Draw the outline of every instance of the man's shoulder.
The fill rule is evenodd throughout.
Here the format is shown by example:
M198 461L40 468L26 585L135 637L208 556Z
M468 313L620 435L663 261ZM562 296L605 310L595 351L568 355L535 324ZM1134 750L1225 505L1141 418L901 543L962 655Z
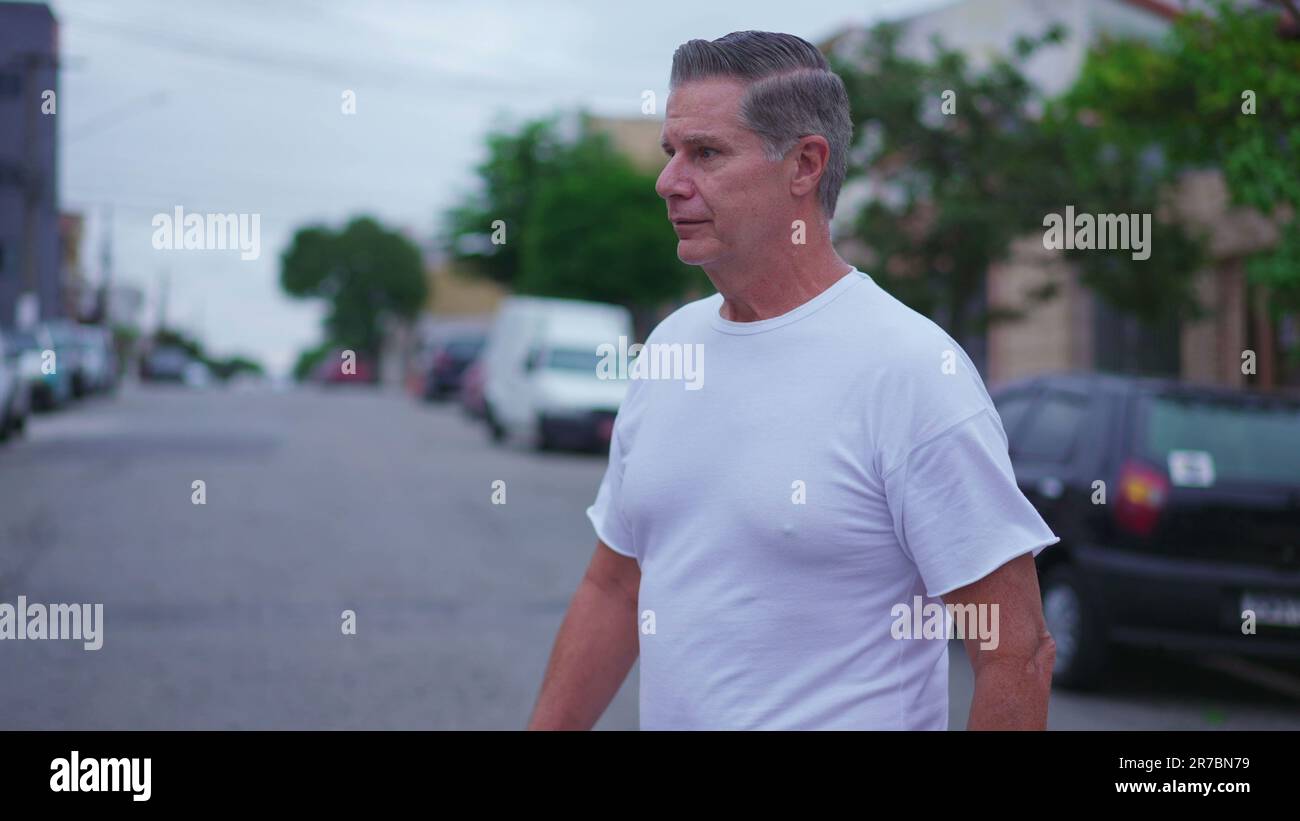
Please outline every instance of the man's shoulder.
M849 331L868 412L886 468L912 447L940 433L961 420L971 418L993 406L978 369L959 343L932 319L911 308L873 282L866 288L854 289L845 308L858 318Z
M861 286L849 290L828 319L834 321L841 334L840 342L846 344L862 367L884 378L891 378L942 373L944 364L959 364L967 359L961 347L946 331L930 318L910 307L881 287L870 276L863 275L865 281Z

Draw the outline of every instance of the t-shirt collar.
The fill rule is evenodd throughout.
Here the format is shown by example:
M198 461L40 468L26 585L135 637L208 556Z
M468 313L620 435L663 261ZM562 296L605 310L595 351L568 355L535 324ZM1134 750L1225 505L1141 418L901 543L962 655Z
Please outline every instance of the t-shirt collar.
M781 315L761 320L741 322L726 319L719 313L724 299L721 294L716 294L710 301L710 317L713 327L722 332L732 334L750 334L759 333L781 327L809 316L827 305L849 288L868 277L854 267L839 280L806 302Z

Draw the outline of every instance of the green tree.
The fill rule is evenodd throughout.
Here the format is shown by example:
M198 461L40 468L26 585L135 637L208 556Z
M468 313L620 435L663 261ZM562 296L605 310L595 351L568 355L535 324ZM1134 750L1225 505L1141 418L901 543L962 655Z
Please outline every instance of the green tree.
M458 262L471 272L511 288L521 270L521 245L511 240L524 226L540 183L550 171L550 163L560 145L553 117L526 122L515 131L497 130L487 136L487 157L475 170L481 189L444 214L444 243ZM506 228L506 243L493 245L490 240L493 222L501 220Z
M214 374L223 381L227 381L237 374L241 373L247 373L255 375L261 375L265 373L263 366L258 362L247 357L237 355L225 358L212 360L208 363Z
M307 380L325 358L338 347L334 342L327 340L301 351L292 369L293 378L297 381Z
M489 159L478 169L483 191L447 213L445 242L455 259L471 270L527 294L611 302L631 308L643 331L650 312L664 302L681 298L692 285L706 293L713 289L701 271L681 264L676 255L676 239L666 218L666 207L655 191L655 176L642 172L614 148L607 137L584 126L570 139L559 136L554 118L527 123L514 134L495 133L488 139ZM496 219L506 222L506 243L494 246L488 239Z
M1294 28L1284 32L1275 11L1216 0L1207 11L1190 12L1179 19L1163 42L1117 40L1100 43L1093 49L1076 84L1062 102L1063 110L1086 125L1076 157L1079 168L1103 151L1126 158L1145 158L1144 175L1165 186L1189 170L1219 168L1235 204L1252 207L1266 215L1287 216L1278 245L1255 254L1246 265L1253 283L1268 290L1275 314L1300 309L1300 227L1295 216L1300 210L1300 41ZM1289 7L1295 16L1295 3L1281 2L1275 5Z
M889 23L872 28L858 53L828 58L847 86L856 138L847 180L870 179L874 195L852 219L849 235L861 241L873 254L871 275L908 305L932 317L960 341L984 330L989 322L1008 318L1008 311L990 311L982 301L988 267L1007 256L1012 239L1041 229L1044 215L1056 208L1069 184L1060 167L1060 146L1045 133L1034 113L1042 101L1035 87L1024 76L1023 63L1041 47L1062 42L1066 32L1055 26L1039 37L1019 40L1013 53L977 70L963 54L934 39L931 59L919 59L900 53L901 28ZM1030 299L1047 299L1053 292L1047 288Z
M681 263L676 254L676 239L666 218L665 204L655 191L655 177L641 172L613 148L605 134L584 133L572 144L559 148L549 162L549 173L539 180L524 222L520 271L515 284L521 293L611 302L639 310L681 296L693 279L693 269Z
M380 352L382 331L381 317L388 315L404 319L413 319L428 297L420 250L401 234L386 229L371 217L357 217L338 232L319 225L300 229L282 257L281 286L293 297L326 299L330 305L325 321L326 337L340 346L373 355Z
M160 328L153 336L152 344L156 347L174 347L182 349L194 360L207 366L216 378L225 382L239 372L247 372L255 374L263 374L264 370L261 364L251 359L239 355L222 358L209 355L200 341L176 328Z

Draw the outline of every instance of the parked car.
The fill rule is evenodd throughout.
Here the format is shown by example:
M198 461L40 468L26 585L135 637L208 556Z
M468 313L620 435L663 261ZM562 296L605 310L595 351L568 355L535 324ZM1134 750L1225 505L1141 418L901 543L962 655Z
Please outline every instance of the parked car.
M52 343L52 348L56 353L56 369L64 371L70 381L70 393L73 398L79 398L90 392L94 376L92 370L94 366L88 359L83 335L77 323L66 319L55 319L44 323Z
M322 360L313 373L313 381L326 385L353 384L374 384L377 380L377 371L373 362L368 358L358 353L353 360L345 360L344 350L340 349L332 352ZM345 366L345 362L351 362L351 366Z
M511 297L503 303L493 325L483 356L486 372L484 413L494 442L516 437L540 449L560 445L593 447L608 446L615 414L627 390L627 379L600 379L597 370L599 346L607 343L618 347L620 337L632 337L631 313L619 306L591 302L531 297Z
M213 378L211 369L206 363L196 360L192 360L183 368L181 381L187 386L193 388L205 388L211 385Z
M485 419L484 385L486 378L486 372L483 359L480 355L467 367L462 379L459 399L463 409L471 418L480 419Z
M111 391L115 387L118 374L118 365L111 330L97 325L78 325L75 329L80 352L80 372L85 393L99 393Z
M456 394L461 388L465 371L481 354L487 339L487 331L483 328L461 328L448 331L436 337L426 352L425 376L422 394L425 400L438 400Z
M48 356L55 353L55 344L48 328L39 325L31 329L11 332L8 337L9 344L18 351L19 369L28 388L31 408L36 411L48 411L60 407L72 398L72 380L68 369L60 366L58 356Z
M5 333L0 333L0 440L4 440L12 433L20 433L24 431L30 405L30 389L22 370L20 350L9 341Z
M1062 686L1087 688L1103 682L1112 645L1154 646L1181 651L1300 658L1300 397L1193 386L1172 381L1101 375L1050 375L1009 385L993 394L1009 440L1017 482L1062 541L1038 556L1045 617L1057 647L1054 681ZM1246 613L1254 614L1253 634Z

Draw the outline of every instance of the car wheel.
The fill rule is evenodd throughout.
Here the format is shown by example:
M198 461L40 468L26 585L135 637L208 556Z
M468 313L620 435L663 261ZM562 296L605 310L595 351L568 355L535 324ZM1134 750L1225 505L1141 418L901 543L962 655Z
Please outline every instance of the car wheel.
M1103 626L1097 614L1095 604L1080 581L1078 570L1068 565L1055 567L1046 574L1042 588L1044 618L1056 645L1056 654L1052 684L1069 689L1095 689L1101 682L1107 655L1107 643Z
M533 442L535 449L539 451L548 451L552 449L554 444L547 433L544 418L539 414L535 419L534 423Z
M490 439L493 443L502 443L506 437L506 431L496 420L490 405L485 407L484 418L488 431Z

